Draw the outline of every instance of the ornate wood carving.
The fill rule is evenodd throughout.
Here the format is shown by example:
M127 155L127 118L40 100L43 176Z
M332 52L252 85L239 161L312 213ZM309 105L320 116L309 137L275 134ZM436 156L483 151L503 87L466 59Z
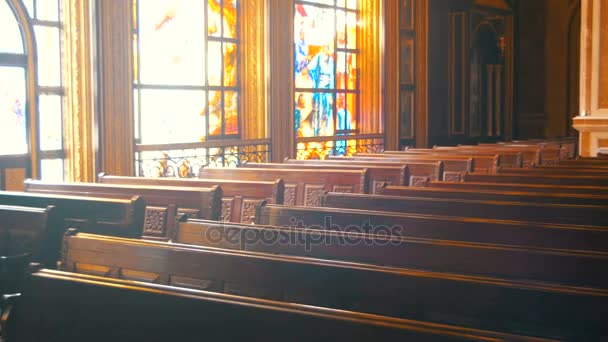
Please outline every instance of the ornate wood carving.
M159 207L147 206L145 210L144 223L144 235L164 236L166 232L167 220L168 211L166 207Z
M295 205L296 201L296 192L297 184L287 184L285 185L284 198L284 204L287 205Z
M383 188L387 185L392 185L392 182L388 181L390 180L385 180L377 179L372 181L372 194L380 194Z
M307 206L314 206L312 207L320 206L321 202L321 197L326 193L324 185L308 185L310 184L304 186L304 205Z
M256 206L261 203L261 201L254 199L243 199L242 204L241 219L241 223L253 224L255 222L256 210Z
M444 171L443 175L443 179L444 181L453 182L459 182L463 180L460 172L448 171Z
M234 198L222 198L221 211L221 221L231 222L232 216L232 211L234 200Z
M410 186L422 187L426 186L429 181L429 177L419 176L410 176Z
M333 192L349 193L353 193L354 191L354 186L342 185L334 185L332 189Z
M189 218L200 218L200 210L196 209L180 208L177 211L178 215L185 215Z

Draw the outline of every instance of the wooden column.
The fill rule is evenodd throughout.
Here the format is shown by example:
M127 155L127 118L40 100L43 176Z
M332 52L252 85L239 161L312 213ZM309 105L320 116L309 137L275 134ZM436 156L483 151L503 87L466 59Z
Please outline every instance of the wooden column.
M429 0L416 0L415 10L416 26L416 41L415 58L416 64L415 68L416 90L415 104L416 126L415 139L416 137L416 148L428 147L428 77L428 48L429 44L428 39Z
M397 150L399 146L399 116L400 112L399 103L399 74L395 71L399 70L399 0L384 0L384 62L384 109L386 126L385 135L385 150Z
M360 60L357 67L360 79L360 120L359 125L360 133L364 134L369 133L380 133L384 132L384 120L382 92L383 76L383 52L381 38L383 31L383 25L382 21L383 15L383 1L371 0L360 0L360 16L361 24L358 36L358 46L360 50Z
M64 140L66 155L66 180L71 181L91 182L95 180L95 151L93 130L94 108L92 52L92 3L88 0L64 0L63 4L64 42L64 73L65 99Z
M579 133L579 151L582 156L596 156L598 152L608 151L608 48L608 3L604 0L582 0L581 7L581 45L580 76L580 111L579 116L575 117L573 126Z
M98 80L99 112L97 123L99 131L99 170L113 175L134 175L134 125L132 103L133 99L132 92L133 73L132 66L132 26L131 15L132 9L130 0L97 0L97 58L99 70Z

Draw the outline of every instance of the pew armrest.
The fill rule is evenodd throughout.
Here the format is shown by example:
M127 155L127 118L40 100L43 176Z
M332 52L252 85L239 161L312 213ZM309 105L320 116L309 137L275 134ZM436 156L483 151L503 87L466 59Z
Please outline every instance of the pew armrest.
M10 315L16 304L21 295L19 294L9 294L7 295L3 295L0 301L0 341L7 341L8 335L8 327Z

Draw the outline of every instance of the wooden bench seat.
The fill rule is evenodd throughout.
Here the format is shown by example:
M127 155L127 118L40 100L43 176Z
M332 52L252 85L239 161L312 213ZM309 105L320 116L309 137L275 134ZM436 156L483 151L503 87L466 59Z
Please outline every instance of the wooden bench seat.
M553 166L549 167L539 168L536 167L523 169L511 168L499 168L496 173L499 174L508 174L537 175L578 176L589 176L608 177L608 169L578 168L563 168Z
M457 201L453 199L378 195L360 194L343 194L330 192L322 198L322 207L357 209L415 214L438 215L505 220L515 220L531 222L604 227L608 230L608 206L598 205L579 205L544 203L515 202L461 199Z
M433 186L421 187L409 187L388 185L381 189L378 194L384 195L414 197L439 198L461 200L475 200L494 201L517 202L542 203L589 205L608 205L608 195L580 194L574 193L560 192L557 189L549 188L545 192L539 191L535 191L536 188L529 189L524 187L516 189L487 189L483 186L477 187L473 186L465 187L437 187ZM471 183L459 183L467 185Z
M407 183L408 185L419 184L423 184L431 180L441 180L444 173L443 168L443 162L439 161L414 162L408 161L386 162L382 160L373 160L369 161L361 160L345 160L337 159L315 160L308 160L286 159L284 161L285 164L305 165L317 165L322 166L326 165L334 167L335 166L349 166L366 167L370 166L374 167L407 167L410 176Z
M513 147L487 146L485 147L476 145L472 146L466 145L461 145L459 146L437 146L433 148L439 151L451 152L457 150L469 150L473 153L478 152L492 152L496 151L498 153L510 152L513 153L520 153L522 157L522 167L531 167L541 164L541 155L540 148L523 148L521 149Z
M470 218L436 215L391 213L380 211L314 207L292 207L272 205L266 205L259 208L256 224L281 227L296 227L382 234L397 236L448 240L468 242L512 245L529 247L597 251L608 252L608 229L601 227L579 227L574 228L570 225L558 224L545 224L523 221Z
M281 169L259 168L224 168L207 167L200 169L199 178L204 179L228 179L254 181L271 181L281 178L285 183L285 190L284 203L287 205L301 205L314 206L319 204L320 198L326 191L361 193L365 193L369 191L366 187L369 182L369 176L367 170L339 170Z
M473 328L556 338L568 338L586 336L601 336L608 332L604 319L608 313L608 290L586 287L575 287L531 281L513 281L508 279L436 272L289 256L180 245L158 242L107 237L84 234L66 235L64 242L63 270L81 272L85 271L125 279L207 289L211 291L347 310L354 310L364 313L411 319L426 320L443 324L458 324Z
M554 175L548 174L541 175L523 174L495 174L473 173L468 173L463 176L464 182L479 182L502 183L514 183L537 184L562 185L577 185L600 186L608 186L608 177L596 176L589 176L585 175L581 176Z
M355 158L361 157L362 158L399 158L431 160L440 160L444 162L445 171L451 171L447 169L452 167L448 164L455 164L454 168L457 168L458 161L466 161L468 166L465 171L460 168L453 171L468 172L483 172L492 173L500 164L500 156L495 154L463 154L446 152L441 154L439 150L434 154L409 154L407 150L396 154L384 153L369 154L365 153L354 155Z
M608 253L526 248L517 246L472 243L443 240L414 238L343 232L305 228L287 228L239 224L228 224L202 220L189 220L179 224L175 242L210 247L337 260L358 262L389 266L430 270L442 272L501 277L511 279L544 281L579 286L590 286L607 287L608 283L604 276L605 268L608 264Z
M453 325L446 325L297 304L266 300L151 284L104 278L42 269L32 274L28 283L28 290L18 301L16 310L8 316L7 341L90 342L164 342L178 339L185 342L206 340L213 341L360 341L480 341L497 340L531 342L548 341L543 339L467 328Z
M519 151L525 154L532 152L536 153L538 157L538 163L534 165L548 165L557 164L559 161L568 157L568 152L564 149L558 146L529 145L522 144L514 145L489 144L489 145L480 144L474 147L477 149L492 149L501 148L507 150ZM466 148L470 148L472 146L465 146Z
M429 187L434 188L467 189L492 190L499 191L531 191L539 193L562 193L573 194L584 197L587 195L594 196L608 196L608 187L585 185L563 185L541 184L509 183L479 182L454 182L432 181L425 184Z
M174 187L143 185L123 185L88 183L52 183L30 180L25 180L25 187L27 192L50 194L60 194L76 196L117 197L127 198L133 196L141 196L146 204L143 233L146 238L167 240L171 238L175 224L176 215L183 214L196 218L219 220L221 211L221 201L222 191L220 187L216 186L209 188Z
M268 203L277 204L283 204L284 193L285 189L283 179L278 179L271 181L249 181L218 179L213 179L209 180L192 178L191 179L173 178L132 177L122 176L113 176L102 173L98 175L98 183L111 184L157 186L172 186L194 188L207 188L217 186L221 186L222 194L221 215L220 220L228 222L235 222L252 223L255 219L255 206L264 201Z
M371 165L360 166L354 165L332 165L325 163L299 163L295 164L289 163L245 163L243 167L260 168L287 169L318 169L341 170L367 170L368 174L368 180L367 189L369 189L371 193L374 193L386 184L405 185L409 184L409 180L410 176L408 167L404 165L391 167Z

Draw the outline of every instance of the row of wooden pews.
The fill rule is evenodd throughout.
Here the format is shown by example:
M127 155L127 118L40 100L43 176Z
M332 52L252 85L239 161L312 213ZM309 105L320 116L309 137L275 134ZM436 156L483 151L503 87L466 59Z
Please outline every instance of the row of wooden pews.
M98 196L104 201L120 190L121 196L138 195L145 204L142 225L143 238L70 228L62 239L58 266L33 266L23 283L21 296L7 296L3 304L3 333L7 341L156 340L244 339L283 340L368 340L373 339L448 340L599 340L608 337L604 316L608 310L608 287L603 273L608 261L607 221L604 217L608 188L595 184L552 184L504 183L498 178L482 182L466 180L469 175L501 176L506 169L522 170L524 178L549 164L561 178L582 177L576 171L602 169L602 163L595 160L580 165L570 159L571 140L488 145L449 150L433 149L337 158L324 161L288 161L278 164L250 164L238 169L203 168L198 179L153 179L100 175L98 184L52 184L28 181L27 190L42 196ZM255 200L252 213L235 217L224 211L246 203L246 184L260 183L273 189ZM172 227L165 239L145 234L146 226L160 216ZM215 203L221 216L204 217L201 203ZM186 187L212 199L186 201ZM183 196L160 195L168 189L185 191ZM528 163L524 162L532 150L541 159ZM560 174L566 169L575 170L573 176ZM38 209L41 215L53 207ZM589 176L604 180L604 174Z

